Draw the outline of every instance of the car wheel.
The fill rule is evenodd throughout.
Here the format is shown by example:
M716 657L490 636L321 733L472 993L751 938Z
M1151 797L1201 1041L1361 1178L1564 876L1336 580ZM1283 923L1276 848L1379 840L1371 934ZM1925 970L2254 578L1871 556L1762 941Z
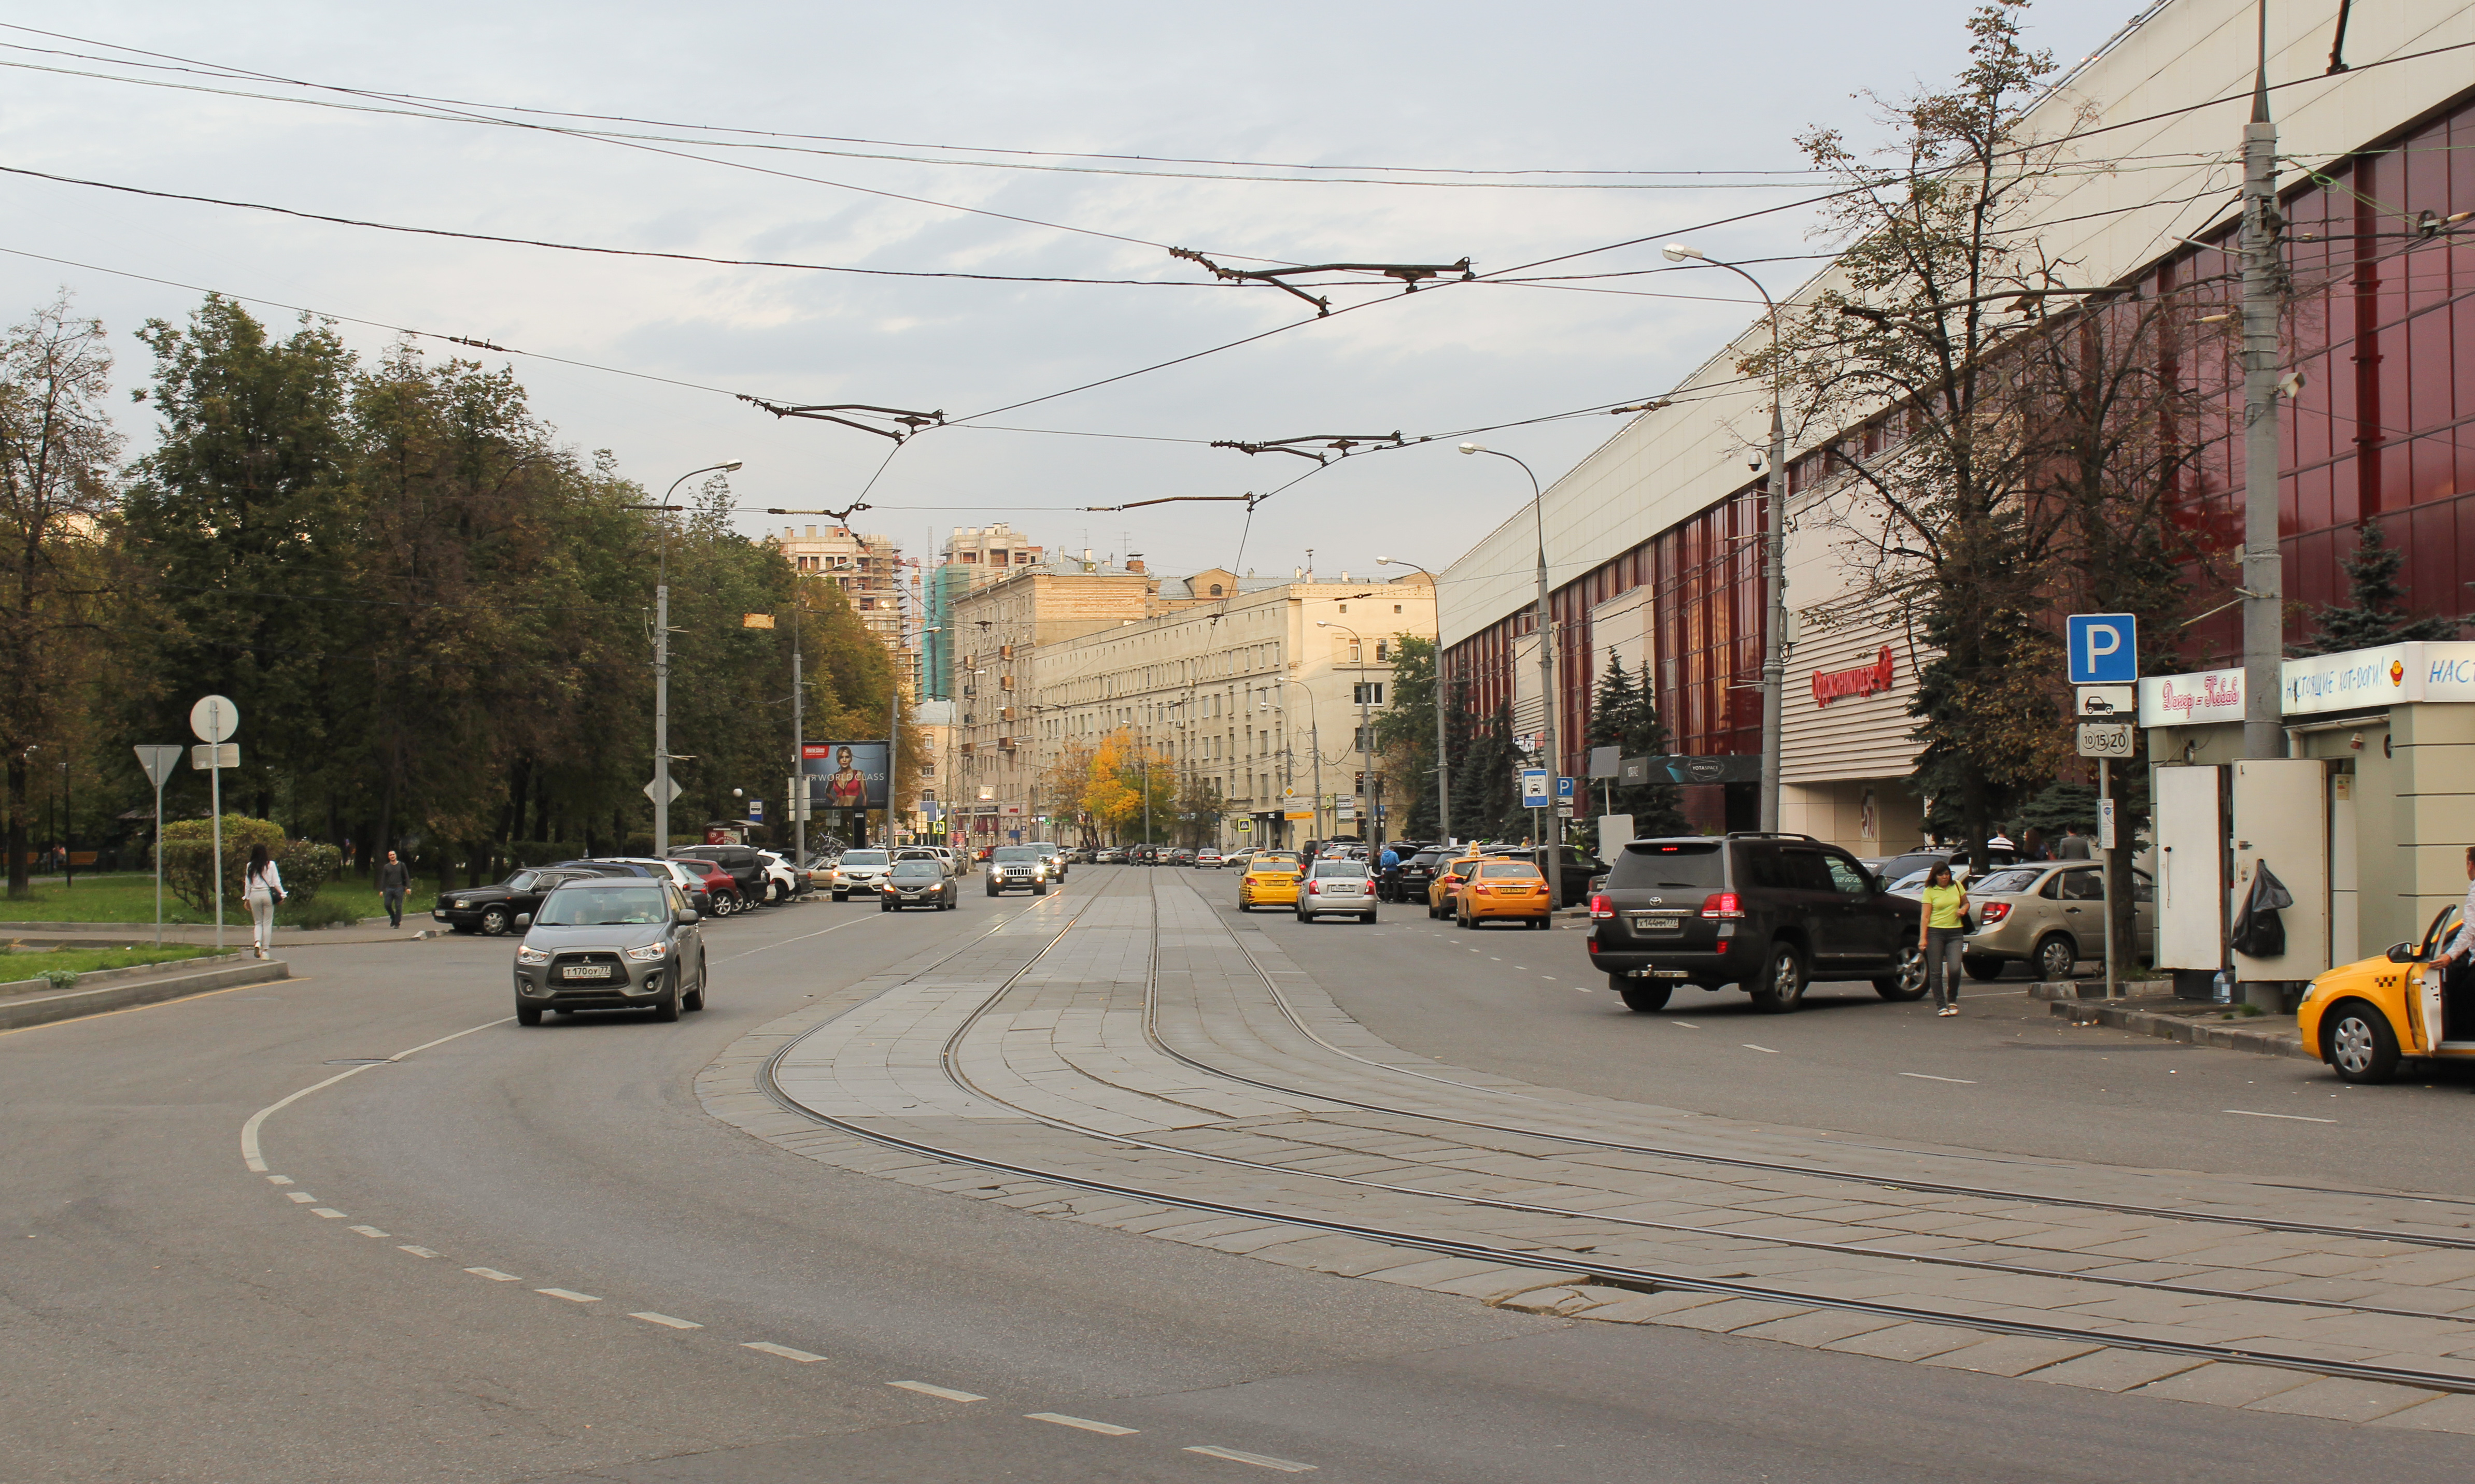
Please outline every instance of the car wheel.
M677 1022L680 1012L680 996L675 985L664 992L652 1005L652 1019L658 1022L667 1023Z
M1238 905L1238 910L1242 913L1250 913L1253 909L1250 903L1241 900Z
M1873 985L1882 999L1893 1001L1913 1001L1922 997L1927 989L1925 957L1923 948L1910 944L1902 947L1895 974L1872 980Z
M495 937L504 936L511 926L512 916L504 907L493 907L484 911L480 918L479 929L484 936Z
M2040 979L2048 982L2066 981L2071 978L2079 958L2075 943L2067 935L2055 933L2039 941L2033 960Z
M704 957L700 954L695 990L684 997L683 1009L689 1011L702 1011L705 1008L708 968Z
M1806 969L1802 953L1792 943L1782 940L1773 944L1759 979L1751 988L1752 1001L1759 1010L1769 1013L1783 1013L1799 1008L1806 986Z
M1981 982L1992 982L2000 978L2005 966L2005 961L1988 956L1973 956L1963 955L1961 966L1970 979Z
M999 888L992 883L986 889L986 895L991 898L996 898L1001 894Z
M1629 1010L1649 1014L1663 1010L1669 1003L1673 990L1672 982L1652 980L1636 980L1611 972L1608 976L1609 987L1619 994Z
M1360 916L1360 922L1364 925L1375 925L1378 919L1377 911L1371 910Z
M1031 889L1033 894L1037 896L1043 896L1047 894L1049 888L1045 882L1035 883Z
M2347 1000L2323 1012L2320 1028L2321 1055L2342 1081L2355 1083L2383 1083L2393 1079L2401 1058L2398 1043L2384 1013L2361 1000Z
M515 1008L515 1018L520 1026L536 1027L543 1023L544 1011L542 1008L526 1005L520 1001Z

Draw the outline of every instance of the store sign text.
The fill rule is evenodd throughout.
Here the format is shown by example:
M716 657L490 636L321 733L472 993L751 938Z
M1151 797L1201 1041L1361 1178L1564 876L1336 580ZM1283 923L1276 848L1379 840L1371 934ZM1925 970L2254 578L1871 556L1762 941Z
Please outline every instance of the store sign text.
M1834 672L1814 671L1810 682L1816 706L1827 706L1834 700L1850 696L1868 696L1891 690L1894 677L1894 658L1892 648L1881 646L1875 663Z

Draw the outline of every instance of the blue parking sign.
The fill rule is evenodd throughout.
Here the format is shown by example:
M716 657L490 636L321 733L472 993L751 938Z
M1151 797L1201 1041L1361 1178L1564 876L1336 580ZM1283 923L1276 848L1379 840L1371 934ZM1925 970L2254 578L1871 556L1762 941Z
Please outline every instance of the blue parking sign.
M2066 621L2070 684L2078 685L2127 684L2139 680L2135 617L2127 614L2071 615Z
M1571 777L1560 777L1556 779L1556 791L1558 802L1570 802L1574 799L1576 780Z

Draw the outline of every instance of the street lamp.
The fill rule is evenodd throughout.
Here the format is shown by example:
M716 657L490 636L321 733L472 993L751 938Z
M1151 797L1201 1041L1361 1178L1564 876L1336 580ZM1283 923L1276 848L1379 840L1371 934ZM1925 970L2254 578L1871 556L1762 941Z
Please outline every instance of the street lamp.
M1435 768L1438 815L1438 844L1452 839L1450 827L1448 763L1446 755L1446 709L1441 639L1439 595L1434 595L1434 573L1415 563L1379 555L1377 565L1404 565L1430 576L1432 600L1434 604L1436 629L1433 677L1435 700L1437 764Z
M1359 696L1360 716L1356 747L1359 757L1360 796L1365 799L1369 809L1368 815L1360 820L1360 839L1366 839L1368 827L1372 820L1373 790L1371 780L1373 769L1368 687L1363 675L1365 646L1361 636L1352 627L1324 620L1315 620L1318 627L1337 629L1350 635L1359 651L1358 679L1353 682Z
M1519 457L1466 441L1458 447L1462 455L1484 453L1506 458L1522 468L1532 486L1537 534L1536 600L1542 695L1542 743L1551 782L1550 810L1556 802L1552 782L1562 775L1556 722L1559 698L1556 687L1553 631L1550 609L1549 571L1544 543L1543 495L1533 471ZM1540 829L1551 911L1561 905L1560 866L1561 826Z
M1314 833L1320 838L1322 826L1321 810L1319 728L1315 694L1311 687L1292 677L1276 675L1269 677L1275 685L1295 685L1309 691L1311 758L1313 771L1311 783L1314 799ZM1294 735L1287 732L1285 725L1283 756L1289 789L1294 790ZM1261 704L1265 711L1278 711L1285 717L1285 709L1275 701L1267 700ZM1288 834L1286 806L1283 811L1283 835Z
M668 623L667 547L668 525L664 524L658 546L655 635L654 779L651 788L653 810L652 856L666 859L669 848L669 808L672 790L667 738L668 657L670 627ZM739 471L744 461L732 460L691 471L674 481L659 503L629 505L629 509L674 511L680 508L670 501L681 483L700 474Z
M1733 272L1755 288L1766 305L1774 347L1772 372L1773 408L1770 440L1764 580L1767 591L1767 629L1761 684L1763 698L1763 742L1759 823L1764 832L1779 829L1782 762L1782 727L1787 614L1784 597L1784 530L1787 515L1787 474L1784 411L1786 364L1781 347L1781 327L1777 305L1758 280L1737 265L1711 257L1685 243L1669 243L1660 250L1669 262L1696 261Z

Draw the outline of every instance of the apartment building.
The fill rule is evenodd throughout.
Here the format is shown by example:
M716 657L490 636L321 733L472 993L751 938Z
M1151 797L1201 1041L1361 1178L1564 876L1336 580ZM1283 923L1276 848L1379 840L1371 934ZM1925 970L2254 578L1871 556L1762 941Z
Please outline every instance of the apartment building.
M954 660L963 647L948 622L955 602L974 590L1042 563L1046 548L1032 544L1004 522L981 527L954 527L944 547L940 565L921 581L918 610L921 615L921 693L934 698L955 697Z
M900 548L891 536L858 533L845 526L810 527L784 527L777 543L798 572L831 580L844 592L866 626L899 656L907 649L905 625L907 593Z

